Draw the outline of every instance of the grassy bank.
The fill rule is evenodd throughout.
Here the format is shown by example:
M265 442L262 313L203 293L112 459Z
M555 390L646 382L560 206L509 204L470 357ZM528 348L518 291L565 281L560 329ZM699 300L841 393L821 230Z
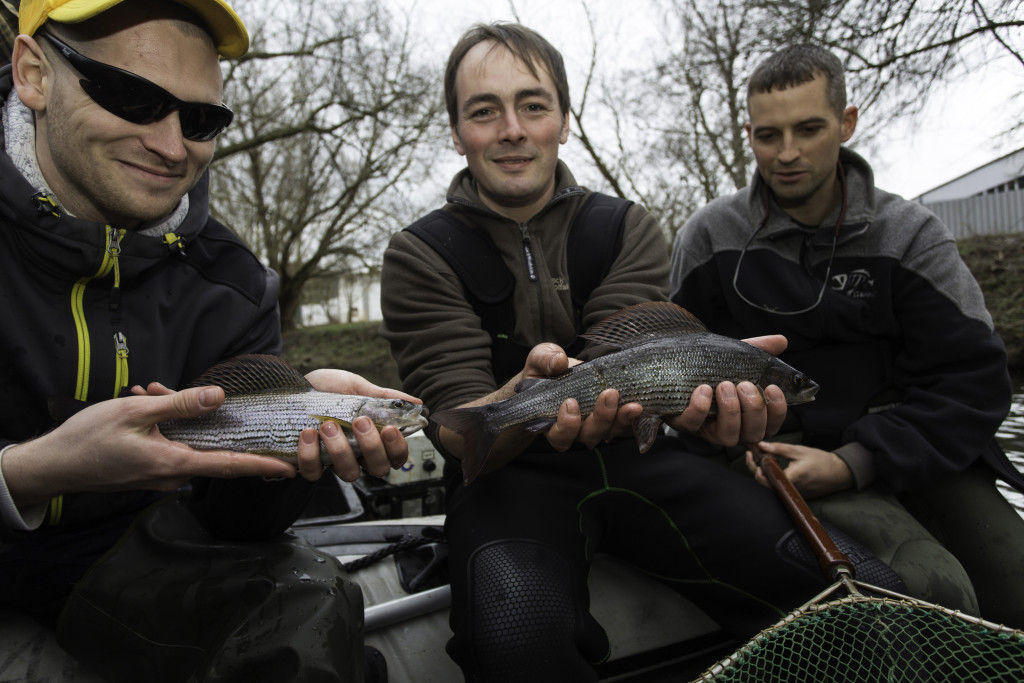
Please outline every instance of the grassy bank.
M1024 376L1024 232L1016 235L979 237L962 240L960 246L963 257L984 291L987 305L1009 351L1009 364L1016 377ZM340 367L360 374L381 386L399 387L399 381L396 368L386 343L377 336L378 322L305 328L285 335L284 358L304 372L320 367Z
M987 306L992 315L996 328L1006 344L1011 371L1017 377L1024 377L1024 232L1011 235L978 237L962 240L959 245L962 256L983 290Z

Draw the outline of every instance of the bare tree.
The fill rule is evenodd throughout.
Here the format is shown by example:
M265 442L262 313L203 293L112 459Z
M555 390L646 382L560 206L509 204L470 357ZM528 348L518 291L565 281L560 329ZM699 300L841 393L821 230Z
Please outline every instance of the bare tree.
M880 121L919 115L929 93L958 67L1007 51L1024 69L1024 19L1021 0L759 0L661 0L665 46L654 66L625 74L606 75L602 109L611 109L618 144L601 148L585 135L592 124L579 111L575 119L587 152L613 188L630 187L659 218L665 231L675 233L696 206L748 184L753 168L744 128L746 117L746 78L759 61L783 45L805 41L826 46L844 61L851 101ZM867 130L857 136L860 144L871 144ZM587 118L600 119L601 112L590 111Z
M439 87L432 72L418 68L411 58L406 33L396 29L396 21L376 4L305 0L274 16L274 8L263 6L271 13L249 23L254 47L247 56L227 68L224 97L236 111L236 119L220 143L212 174L214 215L233 228L281 278L280 306L285 330L295 326L305 285L377 263L388 236L421 210L408 199L425 172L425 147L438 141Z

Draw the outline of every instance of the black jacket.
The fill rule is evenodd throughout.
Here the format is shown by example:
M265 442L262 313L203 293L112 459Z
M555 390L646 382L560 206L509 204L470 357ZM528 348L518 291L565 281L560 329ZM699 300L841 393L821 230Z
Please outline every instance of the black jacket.
M173 237L151 237L69 217L41 199L14 166L5 149L0 155L0 374L0 448L36 436L54 426L49 405L51 398L99 401L117 397L124 387L156 381L178 389L219 361L241 353L280 353L281 341L277 304L278 280L231 231L208 215L208 179L206 175L189 194L189 212ZM0 102L6 99L13 86L9 67L0 71ZM113 234L118 245L116 260L109 245Z
M822 385L813 402L791 407L789 412L803 444L837 452L851 467L859 488L875 481L882 490L900 492L965 468L981 456L1015 487L1024 487L1024 480L998 447L993 436L1008 413L1012 395L1005 349L986 310L982 292L963 261L947 228L927 208L876 188L869 164L853 152L842 148L840 158L845 170L848 204L820 305L798 315L773 314L748 302L793 312L811 305L822 290L840 210L816 227L799 225L773 202L757 172L749 188L716 200L696 213L676 236L672 271L673 301L691 310L715 332L741 338L780 332L790 343L782 358ZM758 226L763 227L752 242L747 241Z

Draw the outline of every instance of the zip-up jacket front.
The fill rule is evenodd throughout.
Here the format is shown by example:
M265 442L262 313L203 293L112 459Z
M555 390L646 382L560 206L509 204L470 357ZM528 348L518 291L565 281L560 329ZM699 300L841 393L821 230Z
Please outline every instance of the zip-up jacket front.
M117 397L127 387L157 382L179 389L215 363L241 353L280 353L281 341L277 308L278 280L232 232L209 216L206 175L190 193L188 214L172 234L150 236L70 217L30 186L13 164L5 149L0 158L0 316L4 323L0 338L0 448L32 438L53 427L52 404L72 400L95 402ZM9 69L0 72L0 98L6 99L12 87ZM53 509L48 522L60 522L60 509Z
M453 407L489 394L497 388L491 369L491 340L467 298L458 276L436 251L410 232L394 234L384 257L382 280L383 335L389 342L406 392L420 397L432 412ZM467 168L452 181L444 209L467 225L487 232L514 278L515 341L528 347L548 341L567 346L577 334L567 274L566 245L571 224L590 192L577 184L565 164L558 162L555 195L538 214L521 226L483 206ZM604 280L596 286L584 308L582 323L584 329L619 309L639 302L666 300L668 272L667 244L654 218L642 207L634 204L626 214L621 249ZM585 361L600 351L587 347L579 356Z
M790 343L782 358L822 385L814 402L789 408L793 427L803 432L803 444L837 452L852 469L858 488L875 481L884 491L905 491L949 473L961 471L982 455L1002 476L1019 487L1024 482L993 439L1010 406L1011 393L1004 346L995 331L980 288L963 262L949 230L926 208L874 187L873 173L865 160L844 148L839 157L846 176L847 210L840 226L833 265L825 283L839 209L819 226L799 225L775 204L757 172L749 188L716 200L697 212L677 234L672 265L673 300L702 319L712 331L740 338L772 333L783 333ZM813 305L825 282L821 303L804 313L784 315Z

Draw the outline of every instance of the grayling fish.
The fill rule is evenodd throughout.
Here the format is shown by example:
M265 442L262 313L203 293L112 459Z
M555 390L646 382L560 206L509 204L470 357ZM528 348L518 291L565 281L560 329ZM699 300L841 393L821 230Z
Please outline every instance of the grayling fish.
M555 378L522 381L520 390L512 397L482 406L444 410L430 416L433 421L463 436L465 451L462 462L464 480L468 485L482 470L497 436L513 427L537 434L554 425L560 405L569 397L577 400L583 417L591 413L601 391L610 387L619 390L619 405L638 401L645 410L633 423L633 431L641 453L646 452L660 432L663 418L683 413L695 388L703 384L715 387L721 382L751 381L762 390L773 383L781 388L789 405L812 401L819 387L811 379L765 351L736 339L713 334L693 315L673 303L659 302L631 305L596 324L582 336L592 341L618 347L622 350L577 365Z
M428 425L424 406L397 398L376 398L316 391L304 376L277 356L244 355L214 366L189 386L221 386L226 394L224 404L214 412L198 417L167 420L157 426L166 438L202 450L221 449L280 457L292 463L296 462L299 433L307 427L315 428L327 421L335 421L342 427L353 445L352 421L359 416L371 417L378 430L389 425L397 426L406 437ZM321 459L325 466L330 465L330 458L321 444Z

